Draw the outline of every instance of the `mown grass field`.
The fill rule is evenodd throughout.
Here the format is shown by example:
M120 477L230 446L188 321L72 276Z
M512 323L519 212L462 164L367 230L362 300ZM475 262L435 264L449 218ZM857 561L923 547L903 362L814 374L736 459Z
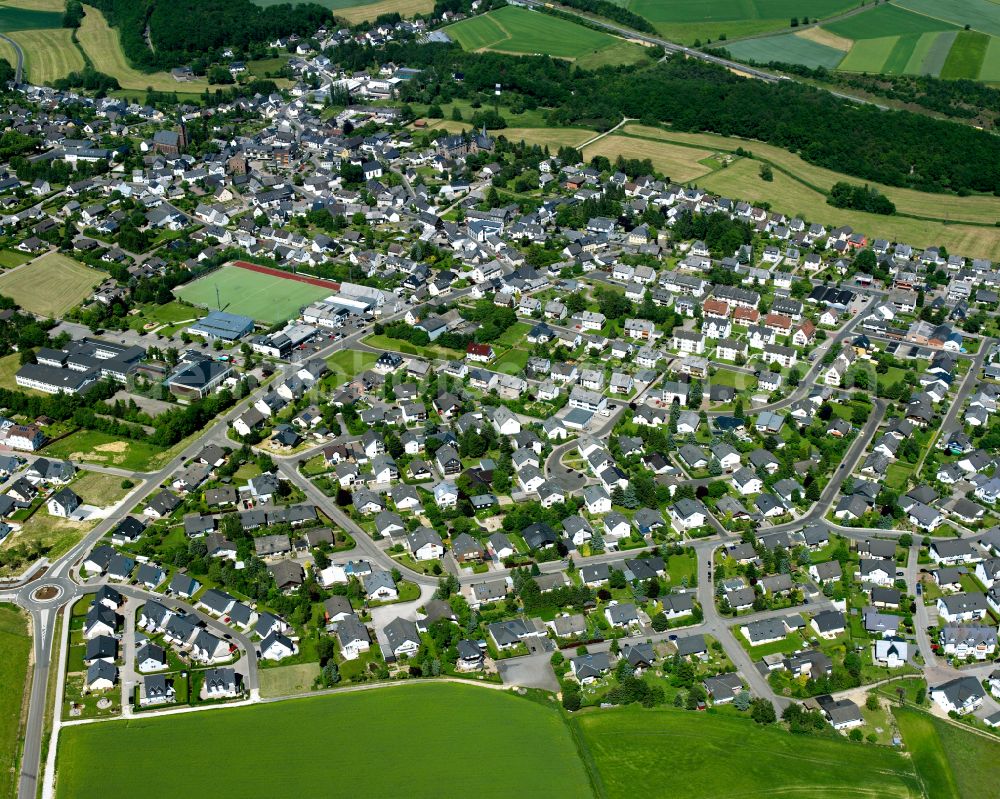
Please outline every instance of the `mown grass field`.
M83 57L72 41L70 29L56 28L40 30L23 30L14 32L9 36L21 46L24 53L24 69L29 80L38 85L49 84L58 79L66 76L71 72L81 70L85 64Z
M955 725L924 712L904 707L893 710L905 744L922 779L928 795L934 799L966 799L966 797L993 796L1000 781L1000 741L992 740L986 735L966 731Z
M874 796L884 799L916 799L922 795L912 764L903 756L886 748L847 743L841 739L792 734L775 727L760 728L747 719L720 714L706 715L671 709L644 710L635 705L626 708L581 714L572 720L601 779L607 799L670 799L680 796L690 799L793 797L797 799ZM871 781L877 773L877 788Z
M461 21L444 29L447 34L467 51L489 50L514 54L545 54L555 57L573 60L582 66L591 68L607 64L630 63L644 59L643 48L602 32L590 29L566 20L517 7L509 6L491 12Z
M586 160L602 155L613 161L620 155L630 159L650 159L656 169L674 181L686 182L709 172L711 168L700 162L713 156L712 150L675 145L667 142L648 141L631 137L612 134L604 137L584 148L583 154Z
M824 195L776 170L772 182L764 182L759 175L759 163L752 160L740 160L726 169L722 169L698 180L698 185L710 191L735 199L742 199L752 202L770 202L773 210L800 216L808 221L821 220L827 225L848 225L870 236L911 243L921 247L934 244L946 246L949 251L962 253L969 256L994 258L1000 256L1000 232L994 228L942 223L897 216L883 216L836 208L828 204Z
M144 90L150 88L156 91L189 93L203 91L208 85L204 79L177 83L168 72L144 73L133 68L127 61L121 49L117 31L109 25L101 12L92 6L86 5L84 18L76 34L81 46L93 62L96 69L116 78L123 90Z
M179 287L173 291L177 297L192 304L216 309L216 288L224 311L249 316L259 321L272 323L289 319L297 315L302 307L330 295L332 290L299 281L277 277L231 266L225 266L197 280Z
M22 6L8 5L0 5L0 33L9 33L14 31L35 29L56 28L61 26L62 15L58 12L27 8Z
M716 41L724 33L729 40L788 29L791 17L825 18L845 12L857 4L851 0L743 0L737 2L726 0L624 0L621 4L650 21L664 37L690 45L698 38L704 43L709 40Z
M525 141L527 144L548 145L553 151L562 146L576 147L597 135L596 131L584 128L513 127L508 127L490 132L494 135L502 136L513 142ZM445 129L451 132L459 132L468 130L472 127L470 123L452 121L448 119L440 120L428 119L428 126L437 129Z
M59 317L90 295L91 291L103 278L103 274L61 254L52 252L44 255L34 262L7 273L0 275L0 293L10 297L22 308L36 314L49 317Z
M17 792L17 766L20 755L20 723L28 670L31 640L25 615L16 607L3 603L0 607L0 797L14 797Z
M751 150L755 156L763 157L812 185L827 190L837 181L846 180L853 183L861 183L865 181L808 163L799 156L781 148L761 142L706 133L687 133L629 123L622 129L623 133L699 146L708 149L733 152L738 147ZM921 192L915 190L888 186L868 181L867 182L888 196L896 205L898 212L942 220L979 223L991 225L1000 219L1000 198L984 195L962 197Z
M165 450L142 441L119 439L97 431L81 430L44 447L45 457L66 459L119 467L139 471L151 471L158 462L158 458Z
M127 494L129 489L121 488L122 478L115 475L97 472L86 472L72 482L72 490L82 498L85 503L99 507L107 507L121 500Z
M378 357L375 353L357 350L348 349L339 351L327 358L327 362L332 378L331 382L338 385L351 379L358 374L373 367Z
M433 0L380 0L379 2L344 5L334 9L336 17L344 19L353 25L363 22L373 20L381 15L389 13L398 13L404 17L411 17L416 14L425 14L432 11L434 4ZM327 5L331 0L324 0L321 4Z
M587 775L560 714L537 703L492 690L469 686L441 684L405 686L201 713L69 727L60 734L56 795L60 797L100 796L104 799L131 799L140 780L147 799L171 799L181 794L210 795L216 799L235 799L250 796L333 796L480 797L541 796L574 799L593 795ZM220 757L218 749L205 741L261 741L274 768L248 768L242 758ZM185 768L157 770L156 779L149 779L149 765L167 751ZM491 773L490 758L500 758L503 765ZM98 758L107 768L92 767Z

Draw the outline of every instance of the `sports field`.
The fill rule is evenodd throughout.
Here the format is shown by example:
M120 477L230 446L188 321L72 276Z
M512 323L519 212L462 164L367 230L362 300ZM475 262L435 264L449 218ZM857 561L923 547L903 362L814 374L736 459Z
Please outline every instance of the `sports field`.
M884 747L857 745L833 738L791 734L775 727L761 728L748 719L668 709L647 710L635 706L578 715L570 723L578 727L585 746L596 767L607 799L671 799L682 796L688 799L794 797L798 799L824 799L832 797L878 797L882 799L916 799L922 795L912 764L903 756ZM877 775L877 788L873 791L873 775Z
M513 6L507 6L492 12L461 21L444 29L447 34L467 51L489 50L506 53L531 55L545 54L558 58L570 59L585 67L596 67L607 64L631 63L644 58L643 48L599 31L593 30L563 19Z
M59 317L89 296L93 288L105 277L103 273L85 266L66 256L53 252L44 255L32 263L0 275L0 294L10 297L25 310L47 317Z
M16 795L17 777L15 767L19 760L20 748L20 717L25 688L31 643L25 615L14 606L3 603L0 607L0 797L11 797Z
M239 799L250 796L331 796L482 797L539 796L575 799L594 795L569 731L556 709L498 691L443 683L405 686L160 718L64 727L60 735L57 778L57 797L101 796L105 799L132 799L139 783L146 799L172 799L180 795L211 796L215 799ZM250 768L245 757L223 755L216 741L254 742L270 765ZM149 764L161 761L164 753L184 768L157 768L153 779Z
M177 297L192 304L216 310L217 290L222 309L231 313L249 316L258 321L272 323L286 320L298 315L302 307L331 294L331 289L317 286L285 278L254 272L234 266L227 265L195 281L176 288L174 292Z
M150 88L156 91L189 93L203 91L208 85L204 79L182 82L176 82L168 72L158 72L149 74L138 71L129 65L120 47L117 31L109 26L103 14L93 6L85 5L85 16L76 34L81 46L93 62L95 69L117 78L122 89L135 90L144 90Z
M623 0L622 5L650 21L665 38L691 45L698 38L703 44L709 40L717 41L723 33L730 40L740 37L759 35L767 32L788 31L791 18L823 19L846 12L858 4L855 0L740 0Z

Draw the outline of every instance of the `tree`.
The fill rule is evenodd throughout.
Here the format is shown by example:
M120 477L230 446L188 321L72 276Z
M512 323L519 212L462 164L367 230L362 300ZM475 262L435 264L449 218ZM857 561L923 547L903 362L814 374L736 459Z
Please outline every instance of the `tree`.
M751 702L751 697L750 693L743 689L734 699L734 707L741 712L745 712L749 709Z
M766 182L773 182L773 172L770 164L762 163L759 169L759 175L762 180Z
M869 693L866 699L866 708L870 711L874 711L878 710L880 706L880 702L878 696L873 692Z
M654 616L651 623L655 632L662 632L669 628L669 621L664 613L660 612Z
M316 651L320 664L324 665L334 657L335 651L335 645L333 639L327 636L322 636L317 642L316 647Z
M563 686L562 695L562 704L565 709L571 712L579 710L582 703L580 689L575 683L568 683Z
M764 698L754 698L751 703L751 718L759 724L763 725L776 723L777 718L773 704L768 700Z

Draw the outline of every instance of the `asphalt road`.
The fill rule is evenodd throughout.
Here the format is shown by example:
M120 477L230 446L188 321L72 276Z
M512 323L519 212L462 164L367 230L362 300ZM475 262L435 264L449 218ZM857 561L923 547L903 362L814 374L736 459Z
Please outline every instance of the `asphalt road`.
M15 50L17 59L15 67L15 84L21 84L23 81L23 69L24 55L21 46L15 41L6 35L0 33L0 38L8 42Z

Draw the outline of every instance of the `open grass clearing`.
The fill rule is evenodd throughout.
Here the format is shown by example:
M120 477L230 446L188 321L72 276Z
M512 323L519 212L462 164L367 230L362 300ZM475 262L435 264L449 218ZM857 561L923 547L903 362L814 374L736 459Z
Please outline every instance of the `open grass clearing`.
M164 450L147 442L121 439L97 431L79 430L44 447L44 453L47 457L67 459L123 468L138 471L150 471L157 463L156 459Z
M979 78L982 67L990 41L990 37L983 33L975 31L962 31L957 34L953 45L949 52L941 72L941 78L946 79L966 79L975 80Z
M346 6L342 6L336 10L336 17L344 19L353 25L363 22L374 20L381 15L391 13L398 13L404 18L413 16L417 14L426 14L432 11L434 4L433 0L380 0L380 2ZM325 5L331 0L325 0L321 4Z
M778 147L757 141L705 133L688 133L630 123L622 129L622 133L660 139L682 144L693 145L703 148L730 152L739 147L750 150L755 156L769 160L807 183L826 191L836 182L845 180L854 183L867 183L887 195L896 204L898 212L932 219L978 223L992 225L1000 219L1000 198L984 195L963 197L922 192L910 189L887 186L853 177L806 162L798 155Z
M495 136L504 137L512 142L524 142L531 145L547 146L554 150L564 146L576 147L597 135L597 132L591 129L574 127L561 128L520 126L512 126L490 132ZM429 119L428 126L437 129L444 129L450 132L461 132L470 130L472 126L467 122L454 121L449 119L439 120ZM507 120L518 120L518 115L511 115L503 108L500 113ZM446 118L451 112L445 110Z
M4 546L26 545L30 548L34 544L38 544L47 550L47 557L54 560L77 544L87 532L93 529L98 520L80 522L50 515L46 507L40 507L23 525L20 529L8 535L4 542Z
M371 352L347 349L338 351L326 359L333 378L333 382L338 385L371 368L375 363L378 356Z
M261 670L259 674L261 696L265 698L287 696L308 692L312 687L316 678L320 673L319 662L290 665Z
M99 472L87 471L72 482L71 489L83 499L84 503L100 507L108 507L118 502L125 497L129 489L122 488L121 484L123 479L119 476Z
M650 159L655 169L668 176L674 181L685 182L705 174L710 170L701 161L714 155L712 150L691 148L663 142L645 141L630 137L613 134L602 138L584 148L583 155L587 161L602 154L613 162L620 155L628 159Z
M584 713L572 719L601 780L607 799L631 799L637 795L651 799L666 799L682 795L690 799L715 799L722 796L749 799L784 796L806 799L878 795L881 799L915 799L922 795L913 767L905 757L884 747L854 744L832 737L793 735L777 727L759 727L748 719L720 713L707 714L671 709L647 710L632 705L625 708ZM878 773L878 791L872 792L871 775ZM664 764L669 762L669 778L664 773Z
M246 315L258 321L274 324L297 316L302 307L332 294L331 289L287 278L256 272L228 264L190 283L178 287L173 291L177 297L189 303L211 309L216 309L217 296L221 300L222 310L232 313Z
M209 84L203 79L181 82L176 81L168 72L144 73L132 67L125 57L120 45L118 32L110 26L101 12L92 6L84 5L85 15L77 32L77 37L80 45L94 63L95 69L115 77L123 90L145 90L150 87L153 91L194 93L203 91Z
M501 692L472 686L425 684L330 695L250 707L64 728L59 740L57 794L60 798L99 795L106 799L134 797L136 781L148 773L148 762L167 750L185 764L184 769L165 769L143 790L153 799L187 793L211 795L219 799L264 795L286 796L331 795L330 752L337 752L338 762L358 764L362 788L340 784L334 795L346 792L367 796L439 797L472 794L485 798L530 795L575 799L592 795L585 769L578 759L573 740L557 709ZM268 753L282 768L249 769L237 758L220 758L214 747L202 745L205 740L249 741L256 738L266 729ZM484 752L504 752L503 778L484 779L482 760ZM447 754L448 769L442 770L442 758L426 756L428 741ZM92 768L96 756L108 764L107 770Z
M760 63L778 62L799 64L812 68L823 67L829 69L835 69L844 57L844 49L832 47L824 43L791 32L762 38L749 39L730 43L723 43L732 56L737 60Z
M607 64L633 63L644 58L643 48L603 32L584 27L568 20L513 6L509 6L461 21L443 30L464 49L470 51L490 50L504 53L533 55L542 54L572 60L587 68L592 68Z
M21 743L21 717L25 695L31 643L26 616L16 607L3 603L0 607L0 796L11 797L16 795L18 776L16 767L19 761Z
M20 45L24 53L24 68L28 77L33 83L41 85L48 84L84 67L84 59L72 41L70 29L55 28L38 30L21 30L11 33L10 37Z
M51 252L22 267L0 275L0 293L10 297L22 308L38 315L56 318L63 316L68 310L90 296L93 288L105 277L104 273L88 267L60 253Z
M883 237L893 241L907 242L919 247L944 244L949 251L971 256L993 258L1000 256L1000 231L994 228L932 222L897 216L884 216L837 208L826 203L826 196L776 170L770 183L759 177L759 163L744 159L697 181L701 187L734 199L742 199L751 202L769 202L775 211L796 215L810 221L820 221L829 226L847 225L872 237Z

